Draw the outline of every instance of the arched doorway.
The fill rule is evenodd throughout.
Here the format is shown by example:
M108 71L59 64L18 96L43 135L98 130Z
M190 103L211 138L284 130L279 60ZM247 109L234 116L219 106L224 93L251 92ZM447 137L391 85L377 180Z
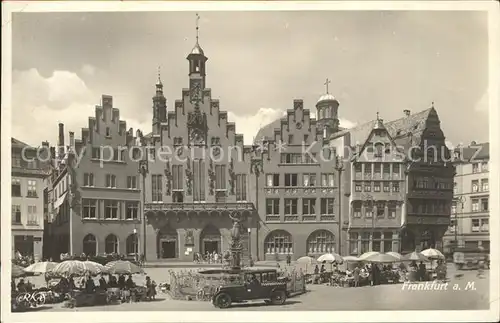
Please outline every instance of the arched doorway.
M158 232L157 239L157 259L173 259L178 257L178 236L177 231L169 227L165 227Z
M105 242L105 253L108 254L115 253L119 253L119 248L118 239L114 234L110 234L106 237Z
M415 243L415 236L414 234L411 230L407 229L403 229L401 233L401 251L404 255L404 253L409 253L415 251L416 246Z
M131 234L127 237L126 242L126 254L129 255L133 255L138 254L138 239L136 234Z
M265 240L265 250L266 254L293 254L293 243L291 234L287 231L283 230L274 230L268 234Z
M307 255L321 255L327 253L333 253L335 250L335 237L333 233L327 230L316 230L310 234L308 238L306 243L307 247Z
M97 244L96 237L92 234L88 234L84 237L83 242L83 253L88 256L93 256L97 255Z
M217 253L221 253L221 234L218 228L210 224L209 223L202 231L200 235L200 250L201 254L211 253L215 252Z

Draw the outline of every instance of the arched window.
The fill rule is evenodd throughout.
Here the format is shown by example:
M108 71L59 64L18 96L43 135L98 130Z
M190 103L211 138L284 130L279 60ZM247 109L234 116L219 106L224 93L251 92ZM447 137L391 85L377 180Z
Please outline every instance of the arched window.
M290 233L284 230L275 230L268 234L265 240L265 246L266 254L289 254L293 253L293 246L292 237Z
M108 254L114 253L118 253L118 238L113 234L111 234L107 236L105 240L105 253Z
M210 224L204 228L200 234L200 252L203 254L216 252L217 253L222 253L222 245L221 234L218 228Z
M127 255L134 254L138 254L138 239L136 234L132 234L128 236L126 242L126 253Z
M333 233L327 230L317 230L310 234L307 240L307 254L320 254L331 253L335 251L335 237Z
M97 244L96 237L92 234L88 234L84 237L83 242L83 253L84 253L88 256L95 256L97 253Z

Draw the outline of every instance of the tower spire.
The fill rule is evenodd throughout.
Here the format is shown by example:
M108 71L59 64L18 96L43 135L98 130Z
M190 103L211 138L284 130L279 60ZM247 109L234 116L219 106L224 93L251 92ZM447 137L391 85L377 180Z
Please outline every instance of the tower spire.
M161 78L161 68L162 67L158 66L157 71L158 80L157 81L157 85L162 85Z
M200 17L198 13L196 13L196 41L197 45L199 41L199 23Z

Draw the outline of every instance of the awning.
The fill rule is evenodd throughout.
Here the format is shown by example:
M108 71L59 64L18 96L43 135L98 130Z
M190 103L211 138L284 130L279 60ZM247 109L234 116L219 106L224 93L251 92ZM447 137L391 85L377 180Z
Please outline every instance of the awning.
M55 210L59 208L63 203L65 200L67 193L67 192L65 193L58 198L54 203L53 208Z

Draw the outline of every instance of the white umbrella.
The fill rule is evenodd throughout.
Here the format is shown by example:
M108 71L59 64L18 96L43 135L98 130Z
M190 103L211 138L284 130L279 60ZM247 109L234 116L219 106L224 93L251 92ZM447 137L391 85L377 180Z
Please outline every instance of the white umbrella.
M68 261L64 261L56 265L50 272L55 274L64 276L75 275L80 276L89 273L93 275L99 274L104 271L99 266L94 265L97 264L89 261L69 260Z
M317 262L316 259L313 258L309 256L304 256L296 260L297 263L310 265L315 263Z
M399 259L393 256L388 254L377 253L369 256L364 259L366 261L378 263L386 263L397 262Z
M114 261L107 263L105 267L108 273L113 274L143 274L144 270L140 267L134 264L129 261L125 261L119 260L118 261Z
M390 255L398 259L399 260L401 260L403 256L400 254L396 252L387 252L386 254Z
M327 262L331 263L336 262L340 263L344 260L343 259L340 255L333 253L328 253L321 256L316 260L319 262Z
M357 257L353 256L344 256L343 259L345 262L358 262L361 260Z
M358 257L360 261L363 261L367 259L365 258L367 258L374 255L380 254L379 252L373 251L369 251L371 252L367 252Z
M98 274L103 273L107 273L107 268L103 265L100 264L96 262L90 261L84 261L85 266L86 266L91 273Z
M421 253L421 254L430 259L445 259L445 257L439 250L431 248L424 250Z
M26 272L37 273L46 273L51 271L57 264L58 263L52 262L37 262L33 264L24 269Z

